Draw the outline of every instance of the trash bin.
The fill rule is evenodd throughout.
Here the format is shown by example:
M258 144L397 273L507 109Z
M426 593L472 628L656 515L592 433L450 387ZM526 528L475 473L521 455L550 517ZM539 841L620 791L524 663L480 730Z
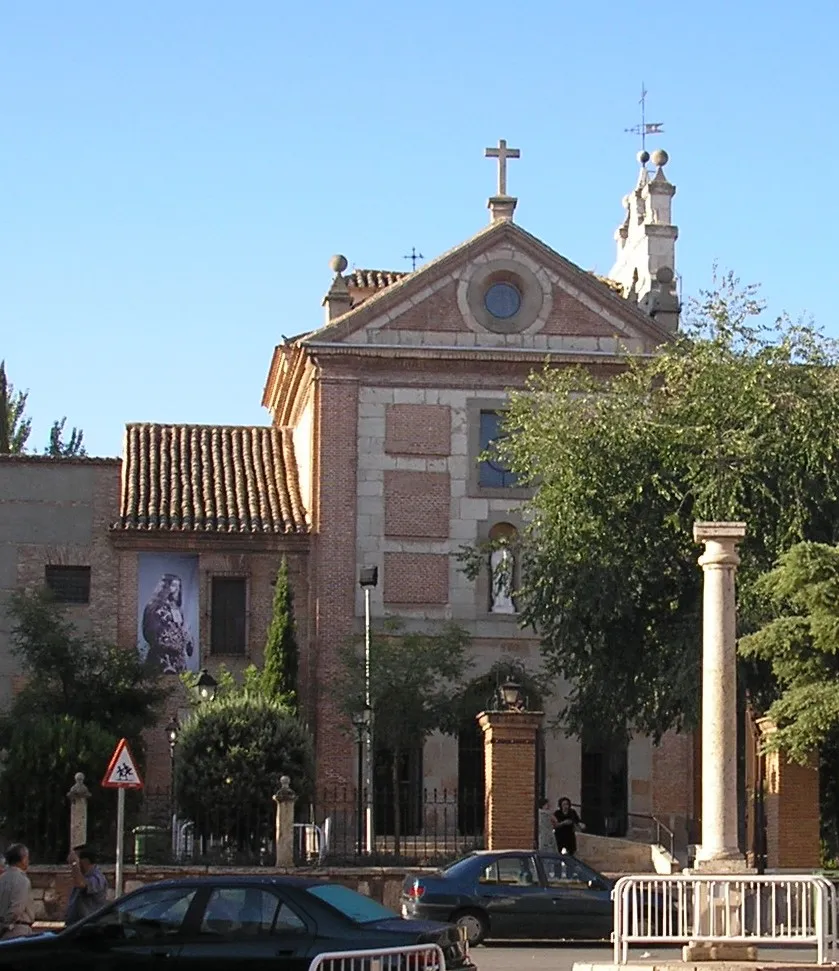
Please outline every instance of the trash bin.
M133 829L134 843L134 864L162 863L167 861L171 854L171 849L169 844L170 836L169 831L159 826L143 825Z

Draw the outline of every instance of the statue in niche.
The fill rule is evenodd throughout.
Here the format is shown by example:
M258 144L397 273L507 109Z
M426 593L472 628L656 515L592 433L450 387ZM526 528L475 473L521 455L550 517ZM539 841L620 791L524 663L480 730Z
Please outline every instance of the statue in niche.
M515 562L513 554L509 548L501 547L492 551L490 558L491 603L490 609L492 613L505 614L513 614L517 612L512 596L512 591L514 582Z

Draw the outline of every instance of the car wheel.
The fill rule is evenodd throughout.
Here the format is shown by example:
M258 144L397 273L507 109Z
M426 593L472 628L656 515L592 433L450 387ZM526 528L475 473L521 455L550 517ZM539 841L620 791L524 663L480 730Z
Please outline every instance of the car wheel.
M476 910L464 910L455 913L451 918L452 923L465 930L466 936L470 946L475 946L481 943L487 936L489 929L488 921L482 913Z

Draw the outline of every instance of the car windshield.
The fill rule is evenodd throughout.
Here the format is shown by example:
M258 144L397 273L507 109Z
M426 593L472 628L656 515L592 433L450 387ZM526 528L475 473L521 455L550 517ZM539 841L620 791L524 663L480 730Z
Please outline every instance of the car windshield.
M364 923L398 917L395 913L377 902L342 885L326 884L307 888L308 893L320 899L334 908L356 923Z

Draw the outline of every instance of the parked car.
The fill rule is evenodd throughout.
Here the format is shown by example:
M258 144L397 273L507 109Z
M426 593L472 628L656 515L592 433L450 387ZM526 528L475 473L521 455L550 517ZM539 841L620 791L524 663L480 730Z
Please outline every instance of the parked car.
M404 917L450 922L464 929L470 944L475 945L486 939L608 939L612 933L613 915L611 896L612 882L570 855L539 853L529 850L481 851L470 854L434 875L405 878L402 893L402 913Z
M464 936L455 926L416 918L404 919L368 897L337 884L295 877L225 877L221 876L164 881L146 885L61 932L0 941L0 967L54 971L83 968L87 971L110 971L163 966L174 971L228 971L232 967L247 971L266 968L275 971L307 971L312 958L323 952L391 948L427 943L440 944L449 968L473 968Z

